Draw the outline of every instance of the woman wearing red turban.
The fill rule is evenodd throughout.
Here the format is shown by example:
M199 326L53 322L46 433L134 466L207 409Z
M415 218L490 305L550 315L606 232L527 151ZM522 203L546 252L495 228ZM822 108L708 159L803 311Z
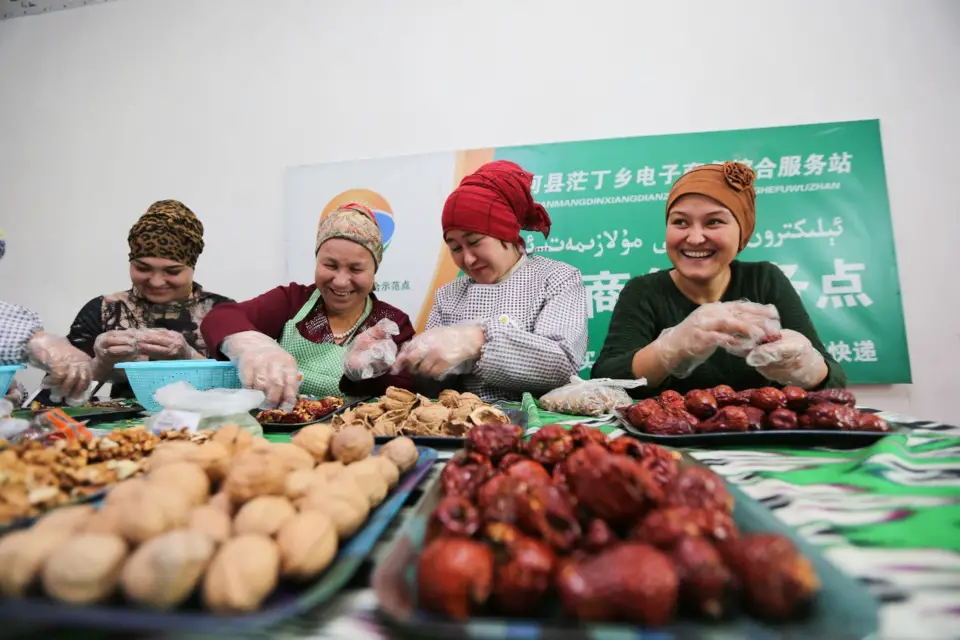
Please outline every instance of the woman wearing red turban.
M453 260L464 274L438 290L423 333L404 345L393 368L409 370L421 378L443 379L453 375L462 376L457 383L443 383L476 394L485 400L519 399L524 390L538 394L568 383L571 376L578 373L587 347L585 292L580 271L566 264L538 256L528 256L520 232L525 229L549 234L550 220L545 209L534 201L531 192L532 175L513 162L498 161L487 164L463 179L459 187L448 197L441 216L444 238Z

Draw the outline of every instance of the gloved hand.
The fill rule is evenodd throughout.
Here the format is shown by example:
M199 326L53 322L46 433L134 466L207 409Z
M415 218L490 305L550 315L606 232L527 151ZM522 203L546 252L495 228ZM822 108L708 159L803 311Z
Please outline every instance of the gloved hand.
M74 347L64 337L38 332L28 342L25 350L29 364L49 372L43 384L51 388L51 400L56 402L64 398L69 406L82 406L89 398L89 389L93 374L91 358L85 353Z
M395 373L405 369L419 375L440 380L448 376L464 374L472 370L480 356L486 338L482 324L473 323L436 327L416 336L411 340L403 345L391 370Z
M165 329L147 329L139 331L136 337L136 347L139 354L148 356L152 360L183 360L201 358L200 354L188 344L184 336L177 332Z
M274 340L268 336L256 331L245 331L231 335L224 340L220 350L237 365L240 379L244 387L263 391L266 397L264 408L279 408L284 411L291 411L295 407L299 392L300 382L297 362L291 354L286 351Z
M21 383L16 380L14 380L3 399L11 403L12 406L16 408L20 408L26 398L26 390Z
M94 343L94 350L95 358L99 364L111 367L116 363L133 361L138 359L137 332L133 330L114 330L99 334Z
M678 378L686 378L720 347L735 355L745 356L765 338L778 335L780 330L779 313L773 305L762 305L746 301L703 304L679 324L663 331L653 344L657 347L661 362L668 373Z
M750 351L746 358L746 363L756 368L765 377L783 385L794 385L806 389L813 388L822 382L827 372L826 362L821 353L817 351L807 337L795 330L783 329L779 340L758 346Z
M382 319L374 326L357 336L353 342L344 360L344 374L349 379L355 381L365 380L381 376L386 373L395 362L397 354L397 347L392 337L399 334L399 328L396 323L388 319Z

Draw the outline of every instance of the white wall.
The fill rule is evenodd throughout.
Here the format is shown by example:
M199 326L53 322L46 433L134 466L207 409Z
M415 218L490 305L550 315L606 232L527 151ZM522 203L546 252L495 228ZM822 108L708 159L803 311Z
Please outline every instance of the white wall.
M126 0L75 10L0 22L0 222L9 237L8 255L0 264L0 298L30 305L43 314L50 329L63 332L82 303L94 296L126 287L126 230L149 203L160 198L180 198L202 216L208 247L199 264L198 280L209 289L243 299L279 283L283 273L282 174L289 165L449 149L880 117L915 385L860 391L866 403L930 418L960 420L956 364L960 359L960 303L956 164L960 138L960 4L950 1L849 0L688 2L548 0L365 0Z

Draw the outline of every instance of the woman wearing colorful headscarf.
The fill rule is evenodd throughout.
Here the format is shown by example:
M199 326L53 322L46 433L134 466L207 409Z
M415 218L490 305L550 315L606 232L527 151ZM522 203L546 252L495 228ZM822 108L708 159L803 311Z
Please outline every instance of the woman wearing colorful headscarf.
M409 370L422 379L440 380L443 387L456 387L476 394L485 400L518 399L525 390L538 395L568 382L579 370L587 347L585 292L580 271L566 264L539 256L528 256L519 232L529 230L549 234L551 223L547 211L531 197L532 175L513 162L496 160L481 167L473 174L465 177L445 202L441 220L444 240L453 260L465 275L438 289L424 332L405 345L396 359L394 370ZM459 380L447 381L453 375L461 376Z
M410 388L410 376L386 374L384 367L357 382L344 375L352 371L347 351L354 342L375 346L378 353L389 342L392 354L415 333L409 318L404 312L380 300L373 294L374 278L383 256L382 236L373 213L362 205L350 202L320 219L315 246L316 262L314 285L292 284L275 288L249 301L219 306L209 315L201 328L206 342L213 350L236 362L243 386L264 391L269 405L288 410L293 408L299 392L322 397L334 395L379 395L390 385Z
M202 223L188 207L175 199L155 202L129 230L129 272L132 286L129 290L95 298L82 308L73 323L67 338L74 345L94 358L94 376L96 380L113 382L112 397L133 397L122 370L113 368L116 363L141 360L178 360L210 357L199 330L200 323L212 309L231 299L204 290L194 279L195 267L204 247Z
M846 377L840 365L828 354L792 284L777 266L768 262L741 262L735 259L755 232L755 172L742 163L728 162L697 167L676 181L668 196L666 210L666 252L674 268L634 278L623 288L611 318L608 335L591 373L594 378L646 378L648 385L631 391L637 397L654 395L667 388L681 392L725 384L739 390L770 385L793 385L808 389L846 386Z
M47 372L44 384L51 389L51 396L57 399L64 398L71 404L81 404L87 400L86 393L92 378L91 358L72 346L65 338L45 332L39 314L25 307L0 301L0 365L30 364ZM24 391L15 381L5 397L17 407L22 403ZM5 255L6 243L2 230L0 230L0 259Z

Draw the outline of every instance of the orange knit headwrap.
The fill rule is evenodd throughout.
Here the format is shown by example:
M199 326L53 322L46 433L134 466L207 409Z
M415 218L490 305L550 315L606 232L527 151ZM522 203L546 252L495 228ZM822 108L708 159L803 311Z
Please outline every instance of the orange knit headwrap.
M692 194L702 195L714 199L730 211L740 226L740 250L744 249L754 233L756 217L754 180L756 176L754 170L741 162L725 162L721 164L712 164L698 167L681 176L674 184L669 194L666 207L667 215L674 204L681 196Z

